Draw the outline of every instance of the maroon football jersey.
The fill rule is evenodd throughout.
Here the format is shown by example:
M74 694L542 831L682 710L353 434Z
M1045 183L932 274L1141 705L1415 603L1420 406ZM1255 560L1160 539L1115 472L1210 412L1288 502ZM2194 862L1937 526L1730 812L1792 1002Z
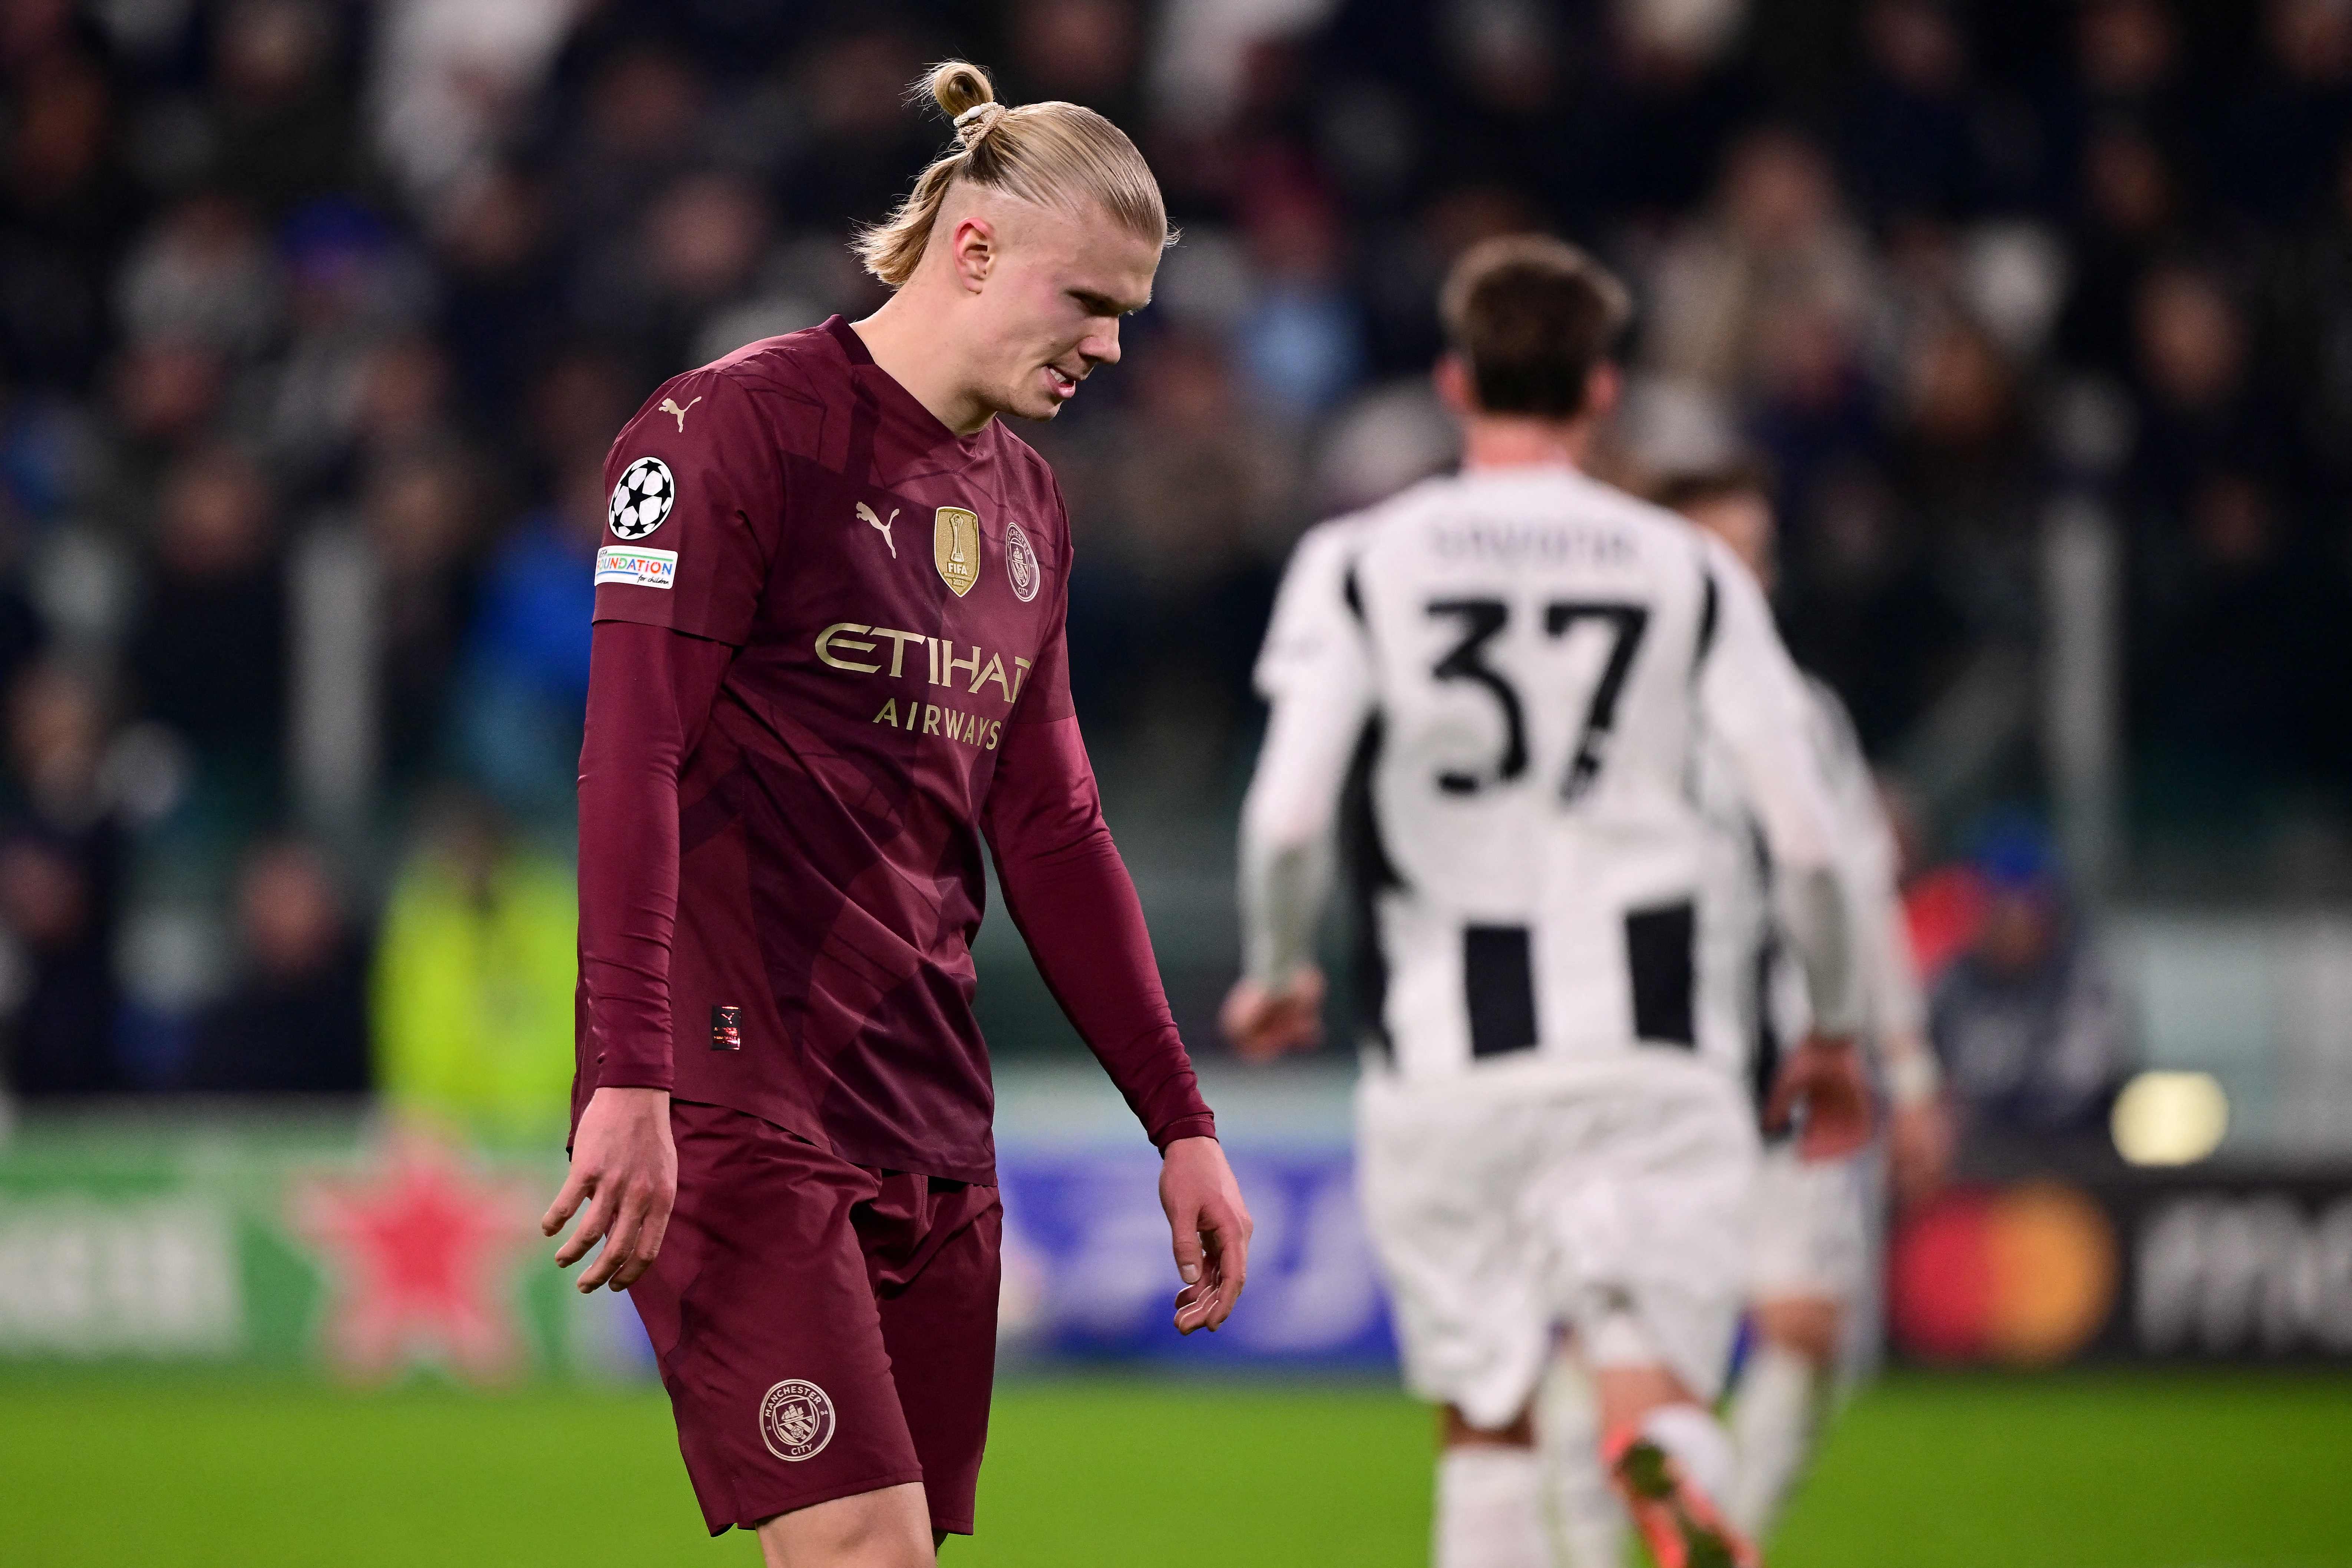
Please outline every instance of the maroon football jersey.
M1009 729L1066 719L1072 712L1063 653L1070 538L1059 491L1044 460L998 423L959 438L871 361L857 335L837 317L818 328L761 342L669 382L621 434L608 460L612 515L596 569L596 619L663 626L735 647L708 724L680 772L677 904L668 978L676 1097L736 1108L811 1137L860 1166L992 1180L992 1097L985 1048L971 1009L976 979L970 946L985 898L980 818ZM583 1028L583 1084L597 1081Z

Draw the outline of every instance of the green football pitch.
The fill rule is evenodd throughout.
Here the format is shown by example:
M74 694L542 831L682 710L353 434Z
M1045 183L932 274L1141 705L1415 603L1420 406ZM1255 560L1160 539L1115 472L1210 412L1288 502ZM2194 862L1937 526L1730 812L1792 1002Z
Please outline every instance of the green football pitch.
M452 1564L755 1563L747 1536L702 1537L658 1395L535 1391L485 1397L424 1386L366 1396L296 1385L59 1374L0 1380L0 1561L15 1568ZM1790 1568L2340 1568L2352 1563L2352 1377L2219 1374L2069 1375L2034 1380L1900 1376L1875 1386L1845 1413L1777 1544L1774 1563ZM981 1539L948 1547L949 1568L1409 1566L1425 1563L1430 1418L1386 1387L1088 1380L1017 1383L1001 1390L982 1496Z

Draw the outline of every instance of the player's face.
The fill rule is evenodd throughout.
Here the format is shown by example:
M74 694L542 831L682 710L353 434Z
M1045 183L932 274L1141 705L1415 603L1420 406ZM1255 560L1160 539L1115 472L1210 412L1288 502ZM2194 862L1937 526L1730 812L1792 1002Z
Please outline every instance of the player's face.
M986 286L990 305L980 364L985 399L999 411L1032 420L1052 419L1096 367L1118 361L1120 319L1149 302L1161 246L1096 214L1081 217L1024 204L1002 225L1002 249Z

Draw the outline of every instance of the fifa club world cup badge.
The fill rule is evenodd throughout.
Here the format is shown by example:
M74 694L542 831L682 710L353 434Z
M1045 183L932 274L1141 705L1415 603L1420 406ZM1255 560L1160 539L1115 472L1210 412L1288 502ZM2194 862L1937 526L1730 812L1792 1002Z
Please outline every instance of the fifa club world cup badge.
M826 1447L836 1427L834 1404L823 1389L804 1380L791 1379L774 1384L764 1396L760 1412L761 1437L771 1453L788 1463L810 1459Z
M935 511L934 562L942 580L958 598L965 596L976 583L979 573L980 540L977 514L968 508L943 506Z
M710 1044L713 1051L737 1051L741 1049L740 1008L736 1006L714 1006L710 1009Z
M1041 572L1034 550L1025 533L1018 524L1007 520L1005 550L1008 576L1013 591L1018 599L1024 603L1034 600L1040 585Z

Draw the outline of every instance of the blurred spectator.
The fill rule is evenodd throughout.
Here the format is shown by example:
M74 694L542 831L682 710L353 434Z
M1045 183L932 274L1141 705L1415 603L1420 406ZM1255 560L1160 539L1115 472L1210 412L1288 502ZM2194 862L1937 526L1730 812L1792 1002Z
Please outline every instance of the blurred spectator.
M114 158L113 93L93 59L58 37L35 57L19 60L5 96L7 141L0 155L0 362L35 382L79 389L87 383L106 340L104 293L110 256L137 217L131 189Z
M1082 103L1121 123L1137 123L1135 88L1144 19L1135 0L1013 0L1008 25L1010 102L1053 99Z
M506 423L521 408L530 370L548 350L561 316L557 264L549 242L551 218L541 185L514 169L499 168L468 177L445 192L435 212L433 226L444 273L437 333L454 358L462 401L479 421Z
M61 664L31 669L8 694L8 750L16 797L0 835L0 915L7 938L0 980L10 1040L8 1082L26 1097L110 1092L129 1087L115 1049L117 990L113 967L126 841L123 826L101 781L107 718L100 694L89 680Z
M2352 671L2330 652L2331 637L2352 620L2352 598L2341 563L2314 555L2290 536L2273 487L2252 473L2221 471L2202 481L2189 499L2189 540L2140 641L2142 709L2137 727L2147 749L2152 807L2187 829L2201 822L2242 825L2273 811L2289 787L2318 783L2352 716Z
M702 89L688 62L640 38L623 42L594 68L576 133L560 165L558 196L568 241L586 271L593 273L614 266L610 252L627 247L654 193L686 166L696 148Z
M2141 420L2129 477L2154 534L2185 532L2190 498L2208 474L2225 468L2256 472L2273 472L2284 455L2277 417L2265 406L2251 377L2249 324L2233 292L2220 275L2209 267L2178 262L2158 266L2147 275L2132 302L2137 373L2142 390Z
M2006 821L1989 830L1973 857L1985 894L1970 947L1947 967L1931 1001L1930 1030L1961 1113L1963 1148L1979 1159L2040 1158L2075 1142L2085 1148L2104 1140L2105 1112L2132 1064L2128 1021L2081 912L2067 900L2046 840L2033 825Z
M2275 223L2303 219L2333 174L2336 153L2352 130L2352 9L2338 0L2265 0L2260 8L2261 62L2252 80L2235 95L2225 119L2224 199L2257 217Z
M118 308L123 330L136 342L170 341L199 345L228 359L250 359L272 346L283 324L283 283L276 262L243 206L217 192L194 195L166 212L127 258L117 284Z
M336 14L315 0L235 0L219 13L215 37L213 130L215 175L223 187L247 199L265 214L280 214L310 197L349 187L355 170L351 94L337 78Z
M583 4L578 0L382 0L377 5L372 96L374 137L386 163L418 203L429 206L458 182L481 175L487 162L512 135L530 108L530 96Z
M362 525L377 567L382 640L378 657L385 727L382 754L396 783L415 784L440 760L446 736L448 693L464 629L472 618L483 476L469 454L453 446L409 453L379 464L367 478L362 502Z
M464 686L458 700L459 743L468 771L507 808L530 821L562 821L573 803L589 674L594 557L607 521L602 452L591 450L572 464L557 502L521 519L490 562L467 643Z
M2179 244L2186 204L2173 161L2156 139L2136 124L2117 123L2095 129L2082 152L2080 216L2075 235L2072 289L2060 327L2060 348L2074 363L2122 380L2133 374L2132 302L2147 270L2165 251Z
M599 323L609 340L630 343L638 381L649 386L741 345L705 340L705 329L730 305L740 304L751 284L768 237L769 215L763 196L751 182L737 175L707 171L682 177L661 191L633 226L634 245L612 246L584 277L574 311L581 320Z
M288 681L286 589L281 560L275 549L272 499L266 481L250 460L226 446L197 450L173 465L165 479L156 525L152 576L131 640L129 661L143 716L165 723L194 747L208 789L226 792L233 808L246 813L264 813L276 797L282 755Z
M1244 220L1260 291L1238 321L1234 349L1257 397L1274 414L1301 421L1323 413L1348 392L1363 372L1364 353L1356 306L1341 287L1342 238L1337 214L1323 193L1298 182L1273 181L1250 204Z
M263 843L247 855L235 891L235 914L243 970L234 990L206 1009L198 1020L184 1086L201 1092L248 1093L357 1093L367 1088L366 944L350 925L329 872L315 848L294 840Z
M482 801L451 794L433 805L389 897L372 984L376 1086L394 1106L406 1113L491 1130L532 1131L562 1113L572 1079L576 911L573 880L568 865L524 848Z
M1868 329L1876 308L1876 282L1863 236L1843 210L1833 169L1817 147L1790 130L1769 127L1748 135L1732 152L1709 209L1662 253L1648 280L1652 300L1644 328L1644 359L1658 372L1730 393L1746 393L1779 383L1834 378Z
M281 239L290 284L291 340L276 373L268 413L270 446L276 459L303 484L334 478L357 424L370 361L379 342L427 319L430 286L416 259L387 223L370 209L343 198L310 203L287 221Z
M1969 47L1958 19L1941 0L1874 0L1864 15L1863 32L1866 68L1848 127L1845 158L1865 207L1882 217L1967 215L1984 195L1984 178L1975 134L1980 111L1969 94Z

